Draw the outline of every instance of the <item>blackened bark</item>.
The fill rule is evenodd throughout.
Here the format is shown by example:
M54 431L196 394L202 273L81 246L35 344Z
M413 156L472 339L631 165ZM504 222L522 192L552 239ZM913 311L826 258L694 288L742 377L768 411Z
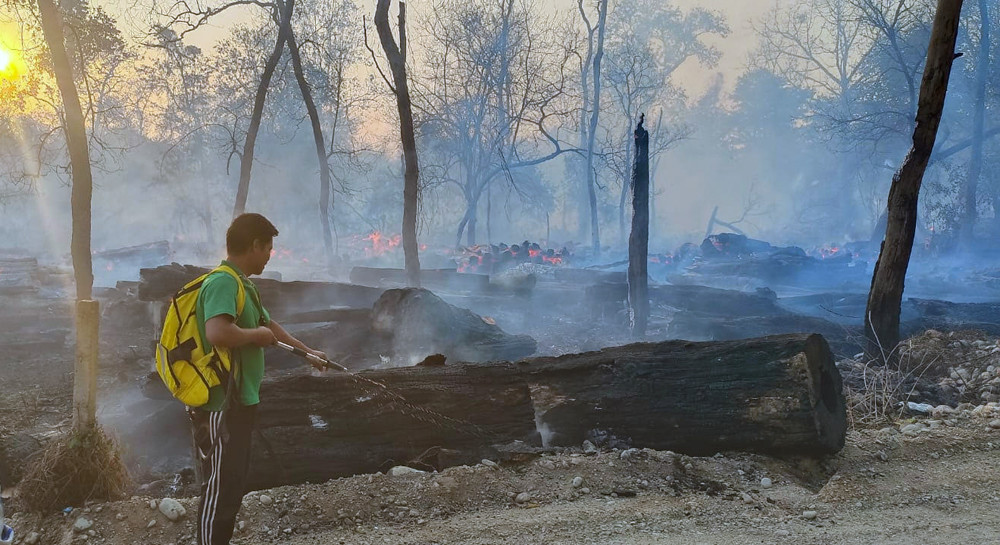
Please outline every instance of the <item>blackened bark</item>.
M408 282L411 287L420 287L420 267L416 234L416 226L419 192L419 172L410 95L408 87L405 63L405 2L400 2L399 12L400 46L396 43L389 25L388 11L391 0L378 0L375 13L374 20L383 50L389 63L394 85L397 105L400 121L400 132L405 164L404 181L404 198L402 232L402 242L404 253L404 266L407 272Z
M291 14L294 8L294 0L286 0L284 7L279 14L280 19L277 40L274 48L266 63L255 95L254 104L241 159L241 168L233 214L234 218L245 212L256 140L262 118L267 93L271 79L282 54L290 29Z
M294 37L294 32L289 30L287 40L293 64L293 70L310 119L320 171L320 199L319 208L327 264L331 264L334 256L333 243L330 221L330 211L332 207L332 183L330 167L325 149L324 138L318 112L308 83L305 76L298 47Z
M72 220L71 251L78 300L89 300L92 294L93 278L91 246L91 208L93 185L85 121L76 86L73 71L66 51L62 16L53 0L38 0L38 4L44 38L50 51L54 74L63 104L65 116L65 133L70 157L72 174L71 208Z
M631 183L633 211L629 244L628 293L630 325L633 338L644 338L649 315L648 277L647 273L649 222L649 133L643 126L644 116L640 116L634 135L635 156L633 161L634 167Z
M915 127L912 139L912 146L901 167L894 176L888 199L888 219L886 232L873 276L865 317L866 349L868 356L884 362L890 360L899 339L900 308L906 273L913 243L917 219L918 197L923 175L935 143L937 130L940 122L953 60L962 0L939 0L929 45L926 65L922 81Z

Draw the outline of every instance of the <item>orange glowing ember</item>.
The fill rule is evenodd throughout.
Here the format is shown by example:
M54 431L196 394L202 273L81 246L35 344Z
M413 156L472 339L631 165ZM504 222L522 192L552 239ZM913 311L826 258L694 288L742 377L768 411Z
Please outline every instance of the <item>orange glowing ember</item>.
M364 238L370 242L372 246L364 248L366 257L371 257L383 255L400 245L401 241L401 235L397 234L392 236L387 237L379 231L374 231Z

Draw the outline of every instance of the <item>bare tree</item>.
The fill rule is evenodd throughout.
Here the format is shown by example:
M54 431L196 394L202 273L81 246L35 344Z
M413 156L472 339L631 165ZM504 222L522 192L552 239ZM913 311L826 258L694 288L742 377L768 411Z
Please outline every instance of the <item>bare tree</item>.
M53 0L37 0L43 33L51 56L53 70L62 100L65 118L65 133L70 155L73 181L71 201L73 221L71 248L76 284L77 300L91 300L93 277L91 250L91 206L93 186L85 118L75 83L72 67L66 50L62 16Z
M519 174L576 148L565 148L557 136L559 124L571 114L571 107L561 102L565 97L569 54L559 48L530 4L516 0L477 0L470 2L440 0L433 7L425 28L428 33L424 48L426 73L414 78L414 106L420 109L421 130L431 131L440 136L429 147L427 156L437 163L433 171L434 183L458 187L465 202L465 211L458 225L455 242L459 246L464 233L468 244L475 244L479 204L491 184L505 182L519 194Z
M888 220L885 237L875 269L865 315L865 329L868 342L865 353L886 363L891 358L899 339L900 308L906 272L912 248L917 220L918 196L924 172L932 152L940 122L952 66L962 4L962 0L939 0L927 55L927 60L921 85L916 121L911 148L901 167L894 176L888 199Z
M599 122L601 103L601 63L603 58L608 8L608 0L599 0L598 7L597 36L593 61L593 91L587 137L586 160L588 201L590 206L590 218L592 251L595 256L600 253L600 240L595 173L594 168L594 156L596 133Z
M985 124L986 89L990 67L990 28L991 22L987 0L979 0L978 4L980 19L979 49L976 62L975 93L973 108L972 148L964 194L964 212L960 235L965 246L969 246L973 240L975 226L978 218L977 201L978 183L982 171Z
M396 99L400 123L400 132L405 166L404 179L404 199L402 233L404 252L404 264L409 285L415 287L420 287L420 268L416 232L417 209L419 196L419 171L411 101L406 69L406 34L405 1L400 0L398 21L399 39L398 45L389 24L388 11L391 0L377 0L374 22L378 32L383 50L388 60L394 84L393 89Z
M249 192L249 186L254 157L255 145L261 122L268 89L276 67L281 57L284 46L290 35L291 23L291 18L295 0L286 0L283 6L276 4L271 4L271 9L278 13L279 29L275 45L262 72L255 96L251 119L244 143L243 152L240 156L241 161L240 176L234 205L233 218L244 213Z

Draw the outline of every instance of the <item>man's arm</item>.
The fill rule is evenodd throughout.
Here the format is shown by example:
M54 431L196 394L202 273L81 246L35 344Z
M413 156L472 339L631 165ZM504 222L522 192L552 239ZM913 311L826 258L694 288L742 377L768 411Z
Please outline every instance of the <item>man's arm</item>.
M320 357L325 359L326 355L324 352L312 349L286 331L279 323L272 319L268 322L267 326L273 334L276 340L300 349L306 352ZM324 370L323 365L311 360L308 360L314 367L320 370Z
M226 348L237 348L251 344L261 347L273 345L275 340L275 335L271 329L265 326L249 329L241 328L234 323L234 318L226 313L209 319L205 324L205 332L208 342L215 346Z

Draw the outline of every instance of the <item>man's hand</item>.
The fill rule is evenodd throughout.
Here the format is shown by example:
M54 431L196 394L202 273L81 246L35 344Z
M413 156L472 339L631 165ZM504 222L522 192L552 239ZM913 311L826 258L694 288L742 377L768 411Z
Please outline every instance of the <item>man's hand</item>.
M251 342L253 344L260 347L267 347L272 345L276 342L276 338L272 330L265 326L260 326L249 331Z
M308 357L307 361L315 368L320 371L325 371L327 367L325 364L317 360ZM319 350L307 349L307 353L316 356L324 360L328 359L325 353Z

